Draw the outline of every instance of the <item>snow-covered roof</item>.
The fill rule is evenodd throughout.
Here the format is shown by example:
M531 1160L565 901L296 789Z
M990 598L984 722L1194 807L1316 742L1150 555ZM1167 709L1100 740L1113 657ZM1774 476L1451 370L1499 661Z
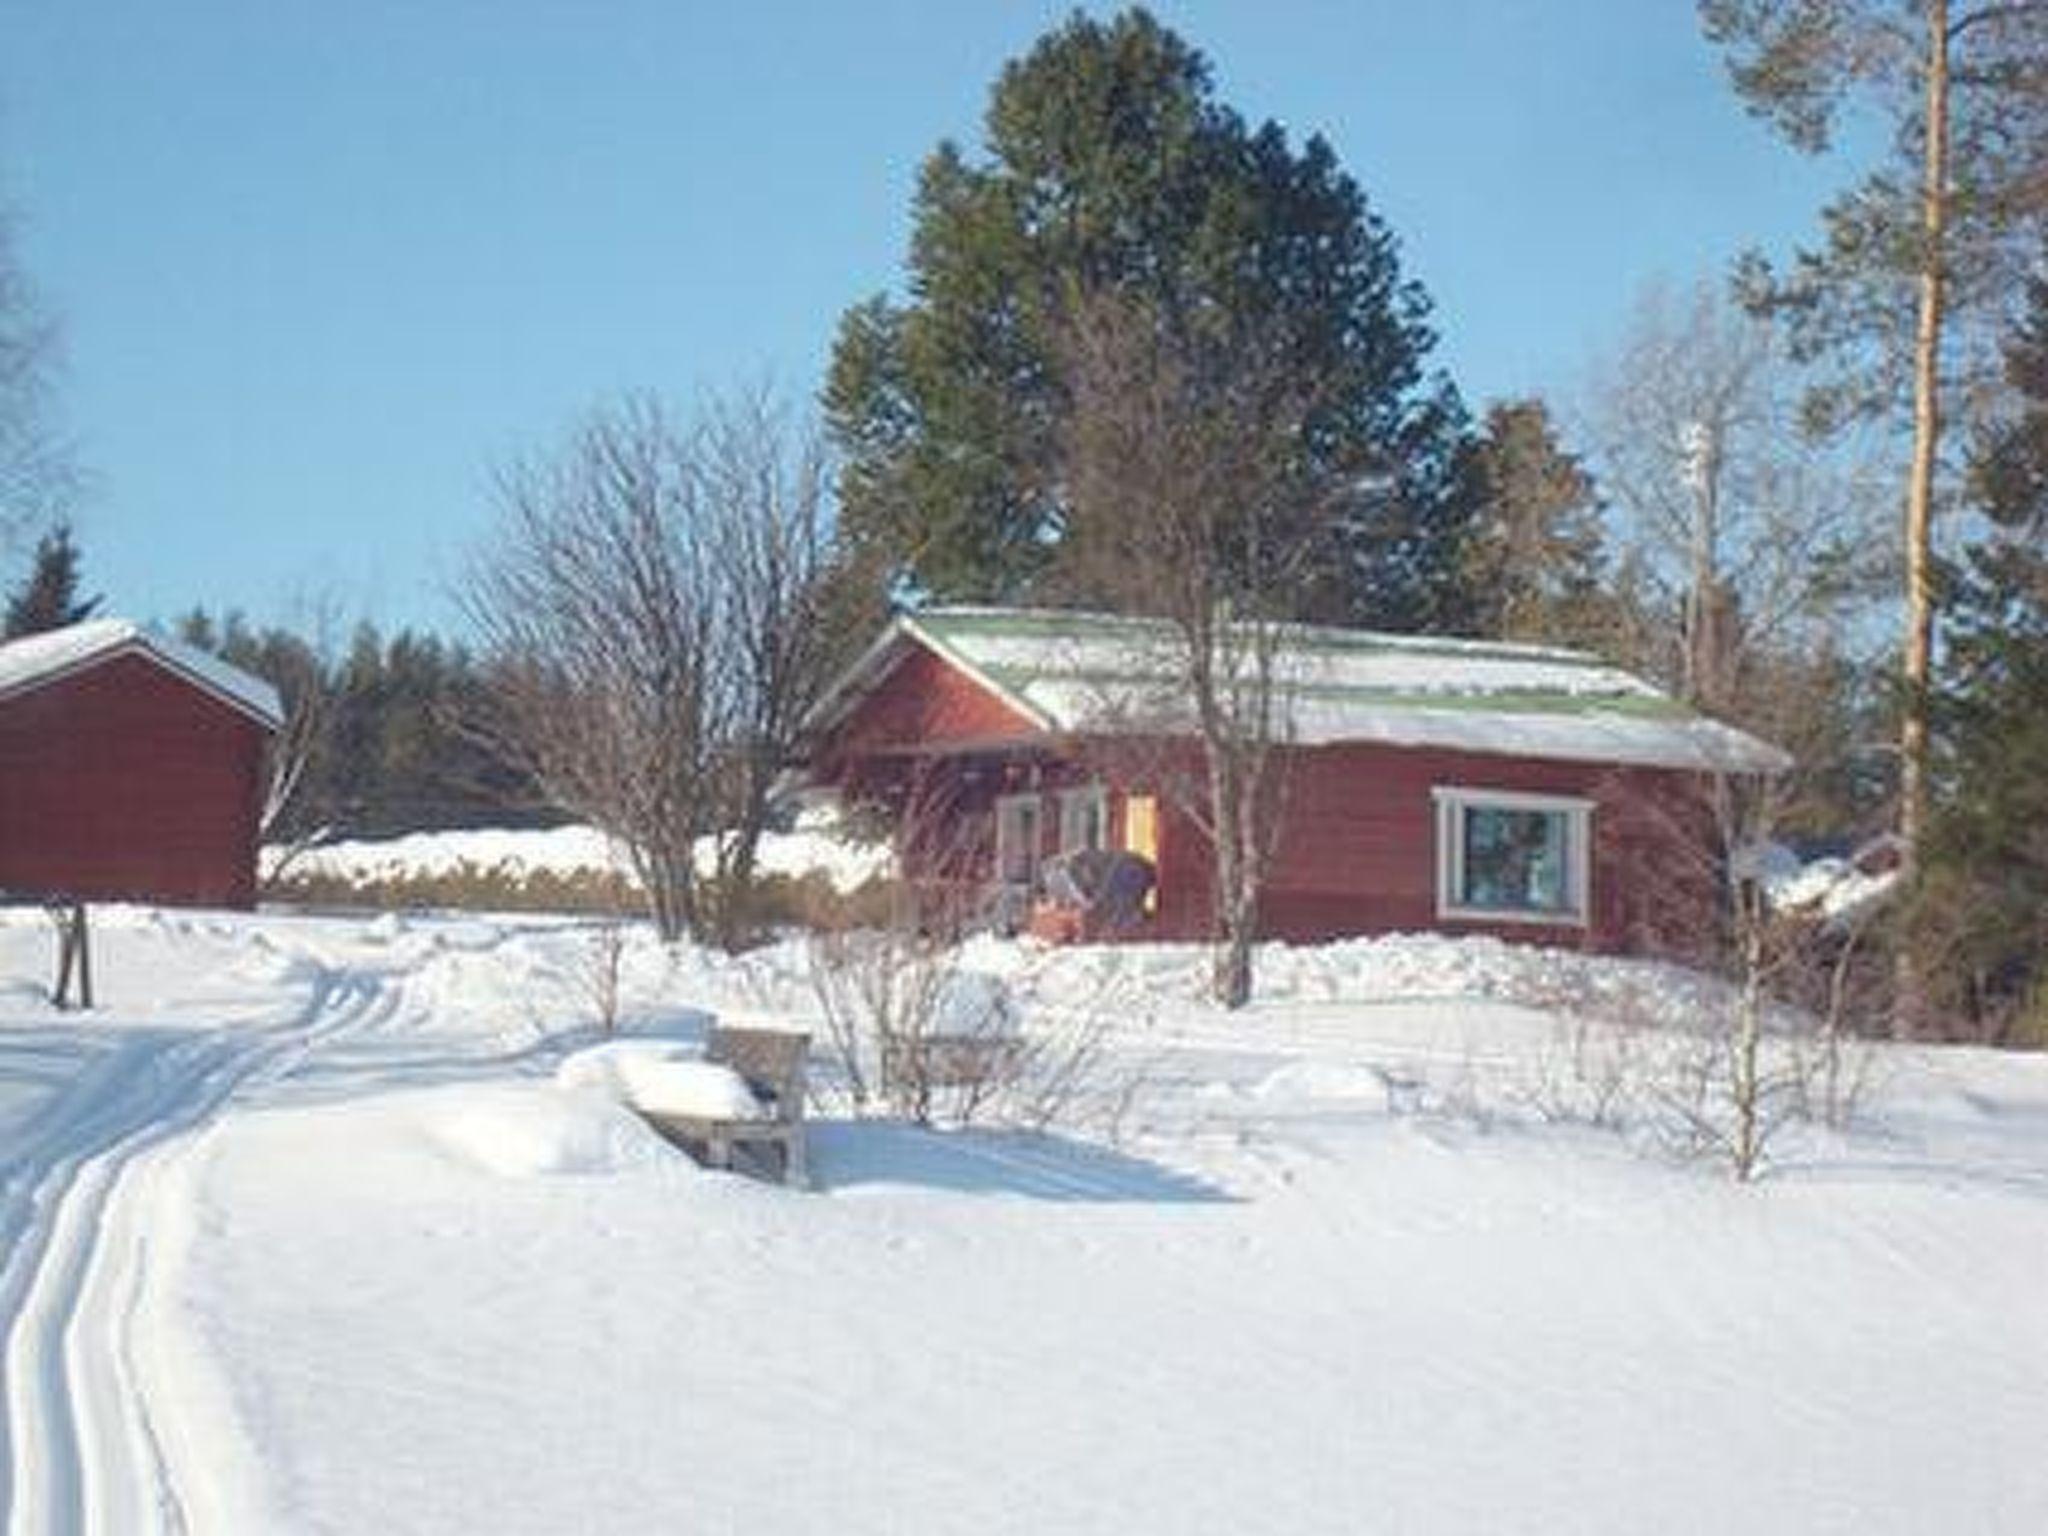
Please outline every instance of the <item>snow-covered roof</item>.
M270 684L203 651L144 628L126 619L106 618L92 620L0 644L0 699L43 686L124 654L142 654L273 730L283 718L278 694Z
M1276 671L1288 737L1303 744L1373 742L1519 756L1706 770L1779 771L1790 764L1774 746L1694 712L1641 679L1588 654L1553 647L1396 635L1306 625L1287 627ZM884 675L905 643L921 643L976 679L1049 734L1187 729L1192 726L1172 631L1158 621L1047 610L943 607L903 616L829 693L812 717L819 726L836 719Z

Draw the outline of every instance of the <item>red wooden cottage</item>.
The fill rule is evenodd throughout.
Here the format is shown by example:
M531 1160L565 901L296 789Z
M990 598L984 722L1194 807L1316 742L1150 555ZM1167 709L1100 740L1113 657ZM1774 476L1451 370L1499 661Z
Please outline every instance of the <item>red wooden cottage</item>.
M1288 630L1279 666L1279 831L1259 915L1266 936L1300 941L1405 930L1480 932L1609 950L1643 949L1700 920L1714 883L1702 787L1710 774L1779 772L1789 761L1774 747L1695 714L1637 678L1581 653L1534 646L1393 636L1303 626ZM1204 938L1213 932L1211 850L1194 814L1200 757L1167 631L1147 621L1062 612L940 608L897 619L812 712L807 774L814 785L894 814L905 875L1002 924L1042 917L1047 860L1083 848L1129 849L1152 863L1157 882L1128 938Z
M272 687L203 653L120 620L96 620L0 645L0 893L15 896L249 907L255 900L258 827L268 746L281 715Z

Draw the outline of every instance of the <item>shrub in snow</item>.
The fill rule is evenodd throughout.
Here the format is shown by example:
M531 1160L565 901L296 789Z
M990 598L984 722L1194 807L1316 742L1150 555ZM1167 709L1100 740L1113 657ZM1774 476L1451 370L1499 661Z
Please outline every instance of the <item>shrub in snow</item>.
M304 861L264 884L265 901L321 906L364 906L383 908L620 915L636 913L642 902L628 881L617 873L585 869L529 868L511 863L481 864L467 862L421 870L332 868Z
M1427 1073L1400 1100L1388 1084L1389 1109L1438 1115L1489 1129L1499 1125L1575 1126L1612 1133L1647 1151L1683 1162L1716 1162L1745 1180L1765 1166L1786 1132L1799 1124L1841 1128L1858 1106L1873 1058L1868 1048L1848 1052L1811 1013L1745 998L1738 984L1700 977L1693 1006L1675 1016L1656 991L1618 986L1606 995L1562 1001L1534 992L1518 1000L1539 1005L1551 1016L1549 1034L1535 1047L1486 1064L1468 1055L1456 1068ZM1744 1060L1743 1008L1761 1008L1752 1059Z
M981 968L980 959L1014 964L1020 949L1007 944L991 956L986 940L952 944L905 921L876 928L815 934L808 940L806 970L821 1024L821 1042L854 1114L882 1111L922 1124L999 1120L1042 1128L1107 1104L1117 1120L1137 1089L1134 1076L1111 1074L1105 1047L1111 1026L1142 1009L1106 1007L1115 983L1099 971L1083 994L1048 1007L1034 977ZM1021 996L1036 998L1028 1019Z

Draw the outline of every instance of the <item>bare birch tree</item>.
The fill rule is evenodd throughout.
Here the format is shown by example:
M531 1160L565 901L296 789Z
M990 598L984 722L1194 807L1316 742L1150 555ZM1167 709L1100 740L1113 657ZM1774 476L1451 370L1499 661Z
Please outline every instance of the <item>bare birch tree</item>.
M1173 797L1213 844L1217 938L1213 991L1232 1008L1249 1001L1260 898L1276 840L1290 717L1284 671L1285 613L1316 570L1323 520L1336 499L1326 472L1312 469L1302 436L1312 411L1277 336L1229 326L1209 333L1113 296L1078 303L1062 342L1065 379L1072 405L1061 458L1071 519L1061 553L1071 589L1082 599L1158 620L1177 729L1192 719L1201 758L1199 777Z
M338 684L333 653L336 609L324 599L312 607L305 640L278 629L261 638L250 666L277 688L283 715L266 756L263 794L259 817L259 838L269 851L265 880L276 879L325 831L316 821L309 821L290 834L308 777L325 746L336 712Z
M1645 290L1617 348L1599 364L1590 411L1601 479L1614 505L1618 539L1644 583L1632 663L1670 681L1685 700L1713 713L1744 718L1767 657L1840 629L1851 608L1868 603L1894 568L1895 543L1874 511L1879 492L1847 452L1815 445L1800 428L1797 380L1780 358L1770 325L1743 314L1703 283L1684 293L1656 284Z

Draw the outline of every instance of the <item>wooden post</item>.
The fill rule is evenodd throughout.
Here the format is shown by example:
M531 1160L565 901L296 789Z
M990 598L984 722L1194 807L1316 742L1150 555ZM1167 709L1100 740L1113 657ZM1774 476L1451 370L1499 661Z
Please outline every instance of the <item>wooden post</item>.
M88 919L88 908L81 902L74 906L74 920L76 929L80 990L80 1008L90 1011L95 1005L93 991L92 968Z
M58 959L56 979L52 994L53 1005L61 1009L70 1007L71 986L74 974L78 982L78 1008L90 1009L94 1006L87 916L85 904L80 901L48 903L46 908L58 931Z

